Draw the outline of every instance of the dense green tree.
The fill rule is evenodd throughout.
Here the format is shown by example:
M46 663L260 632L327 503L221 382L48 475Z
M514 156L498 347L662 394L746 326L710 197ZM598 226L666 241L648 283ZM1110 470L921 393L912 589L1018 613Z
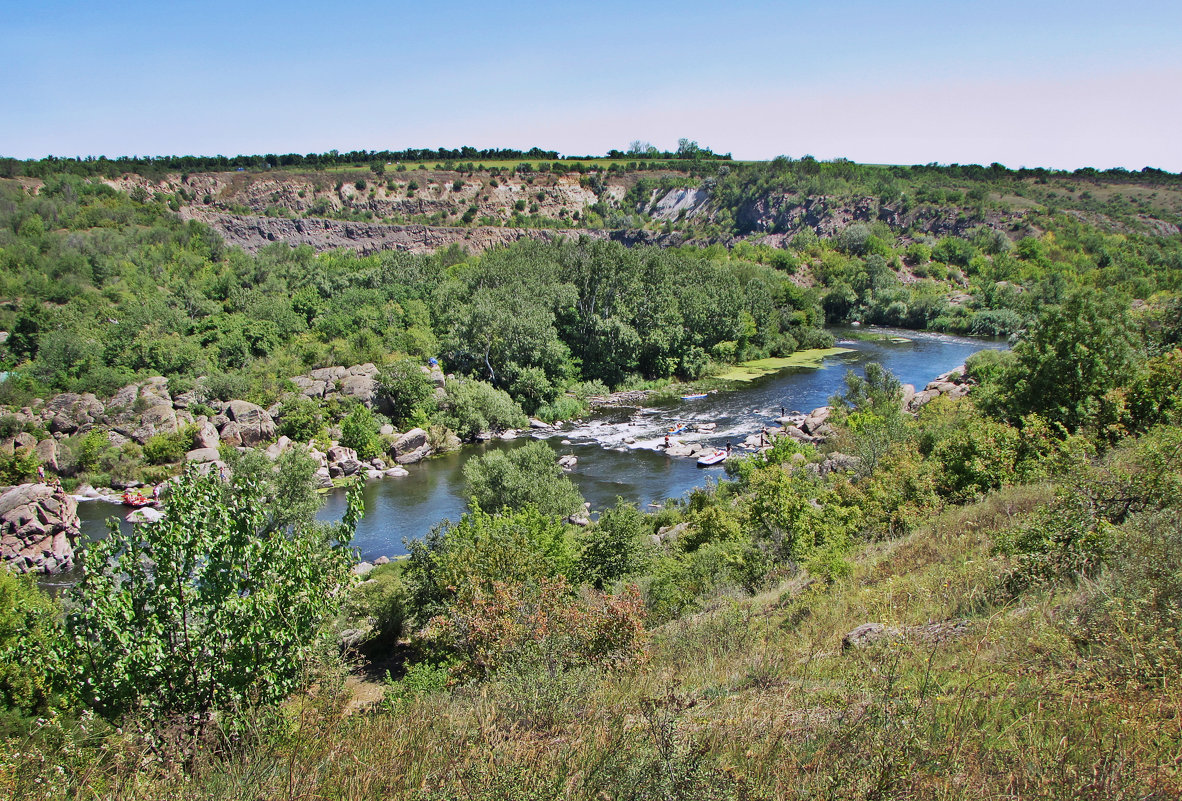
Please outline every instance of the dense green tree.
M385 367L378 376L378 385L381 401L395 425L402 426L432 396L433 386L429 378L414 359L401 359Z
M113 524L106 538L90 544L84 556L82 580L71 590L66 624L74 652L68 667L75 671L78 690L88 704L111 718L144 711L159 715L196 715L199 722L207 713L281 699L297 685L303 663L322 624L334 614L356 556L348 546L362 510L359 490L351 492L346 518L336 527L275 531L258 482L236 476L228 489L215 472L202 476L193 467L168 491L164 519L125 531Z
M574 484L557 463L557 455L545 441L534 441L524 446L507 451L494 451L468 461L463 470L471 505L488 513L496 513L504 508L517 509L534 506L544 514L563 517L582 510L584 500Z
M1091 420L1098 411L1103 395L1132 378L1138 359L1136 335L1130 322L1126 302L1121 298L1081 291L1070 294L1062 305L1049 307L1042 313L1027 338L1014 347L1015 359L1000 378L994 405L1011 423L1030 413L1037 413L1049 421L1062 424L1072 431Z
M439 402L439 410L435 419L454 432L462 439L471 440L483 432L497 432L525 426L528 421L520 406L507 393L484 382L472 380L448 379L445 384L445 395Z
M603 511L594 525L583 529L578 536L579 547L577 569L580 580L591 584L599 589L604 589L621 580L644 573L650 562L650 546L645 540L650 531L644 514L635 505L617 497L615 505Z
M341 445L356 450L359 457L363 459L372 459L382 455L384 448L379 432L380 424L371 410L363 405L357 404L341 422Z
M61 610L34 583L32 576L18 576L0 566L0 737L20 730L27 718L45 713L54 697L53 677L58 668L58 651L60 643Z
M574 562L574 545L567 526L559 519L542 513L535 507L528 507L493 516L477 509L465 515L456 523L446 521L435 527L424 539L407 542L409 554L404 575L411 596L410 607L414 619L420 625L452 604L470 602L477 593L491 593L495 582L508 583L536 582L543 578L570 575Z

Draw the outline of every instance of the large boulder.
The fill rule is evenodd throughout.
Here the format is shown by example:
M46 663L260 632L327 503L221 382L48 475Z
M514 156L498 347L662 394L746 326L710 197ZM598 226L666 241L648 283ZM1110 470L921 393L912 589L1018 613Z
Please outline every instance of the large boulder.
M806 433L813 436L822 436L832 430L826 423L832 412L832 408L828 406L824 406L813 410L799 426ZM822 431L823 427L827 431Z
M125 518L126 522L134 524L138 524L159 522L165 518L165 513L157 509L150 507L144 507L130 512Z
M276 431L274 420L266 410L254 404L240 400L232 400L229 405L226 412L231 421L239 426L242 445L251 447L274 440ZM222 438L226 436L223 431Z
M355 459L347 459L337 462L331 463L328 468L330 476L334 478L354 476L362 472L365 467L362 462L354 458Z
M219 431L219 440L232 447L240 447L243 443L242 429L239 424L233 421L226 421L221 427Z
M33 449L41 464L56 472L59 468L58 459L58 445L56 440L50 438L37 443Z
M308 376L297 376L290 379L292 383L302 395L311 398L320 398L324 397L327 386L326 382L322 380L317 380Z
M75 561L72 540L79 536L80 528L76 502L60 488L46 484L26 484L10 489L0 496L0 556L7 567L17 573L54 573L70 569Z
M150 407L140 414L138 424L129 429L125 427L119 430L141 444L157 434L176 432L180 426L177 416L170 402L160 402Z
M405 433L394 442L393 449L393 453L397 456L409 453L417 450L421 448L427 443L428 435L426 431L420 428L413 428Z
M327 450L326 455L329 465L342 463L348 461L357 461L358 457L357 452L353 449L338 445L333 445Z
M149 403L162 402L172 403L172 398L168 388L168 382L166 378L162 376L157 376L147 379L140 387L139 394L141 398L146 399Z
M346 368L339 366L322 368L311 371L309 375L313 380L325 382L331 392L336 382L344 378L348 374Z
M199 418L196 425L196 430L194 436L194 448L201 449L211 448L216 449L220 443L220 437L217 428L207 419Z
M399 465L413 464L421 461L431 455L432 451L430 445L425 444L417 448L407 452L396 455L395 460Z
M392 452L395 458L395 462L400 465L412 464L421 461L432 453L431 447L428 443L428 437L427 432L420 428L414 428L402 435L392 446Z
M197 448L186 453L185 458L187 462L207 463L217 461L221 458L218 448L207 448Z
M292 441L287 436L281 436L278 440L267 447L265 451L266 456L273 461L277 460L285 452L293 447Z
M907 407L908 411L914 412L935 398L939 396L939 391L932 389L925 389L912 396L908 402Z
M116 413L129 410L138 397L140 386L139 384L131 384L122 388L109 399L106 404L109 410Z
M349 375L342 380L341 393L347 397L355 398L366 406L372 406L377 392L377 382L372 376L364 375Z
M91 393L78 394L70 393L63 393L54 397L46 404L44 413L49 416L49 429L52 433L71 434L83 426L92 424L102 419L106 411L105 406Z

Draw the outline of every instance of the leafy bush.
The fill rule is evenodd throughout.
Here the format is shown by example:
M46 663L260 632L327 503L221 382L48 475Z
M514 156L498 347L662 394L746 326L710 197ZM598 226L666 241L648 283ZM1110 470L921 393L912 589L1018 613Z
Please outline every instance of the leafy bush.
M55 662L60 635L60 611L47 595L38 589L31 576L17 576L0 566L0 736L17 732L24 727L27 718L45 713L55 693L51 680L57 668Z
M463 473L472 507L490 513L496 513L505 508L515 510L533 506L545 515L563 517L581 511L584 501L574 484L557 463L557 455L545 441L536 441L510 451L494 451L470 460L464 465Z
M643 662L647 657L647 636L644 625L644 607L636 587L628 587L616 596L593 593L583 597L573 596L564 578L541 578L536 584L495 582L488 591L475 593L469 600L432 619L423 633L423 639L434 651L450 654L459 660L452 672L457 675L487 677L509 663L536 654L551 674L586 665L616 668Z
M458 523L445 521L431 530L424 539L409 542L404 578L411 593L410 612L419 625L454 603L467 603L478 594L490 592L494 582L513 584L570 574L574 563L574 548L566 525L529 507L522 510L494 516L478 510L464 515Z
M644 514L622 498L617 498L615 506L604 511L594 525L583 529L578 536L579 552L576 570L581 581L591 584L599 590L631 576L643 574L649 563L649 545L644 539L651 530Z
M341 422L341 441L342 446L355 449L360 459L372 459L381 456L384 450L383 442L378 432L380 425L372 412L365 406L358 404L352 410Z
M772 565L767 555L749 542L729 541L709 544L690 552L677 551L656 560L644 596L650 619L655 624L663 623L699 609L706 600L721 596L735 596L757 589Z
M279 415L278 433L296 442L309 442L321 432L324 424L323 414L320 405L314 400L301 396L291 396L283 401Z
M376 567L366 575L366 580L355 589L344 605L345 625L349 627L370 627L371 631L366 644L381 647L392 647L402 635L406 617L407 591L401 577L401 564L396 561Z
M260 536L270 519L257 484L236 477L229 487L214 474L202 476L192 467L172 486L166 500L166 518L125 532L113 524L106 538L91 543L85 552L82 580L72 588L66 625L73 652L67 664L70 680L90 706L113 719L131 712L150 711L159 715L196 715L198 721L213 710L231 710L251 702L270 702L285 697L297 684L302 664L321 625L339 605L338 587L347 582L354 556L348 545L362 510L359 490L352 491L344 521L327 532L316 529Z
M204 385L207 398L224 402L236 399L244 399L249 392L250 388L249 382L244 376L234 373L219 372L207 378Z
M417 410L421 409L433 392L433 384L414 359L403 359L393 363L382 370L377 379L380 397L394 424L401 427L407 423Z
M89 471L98 466L103 455L113 449L105 432L99 429L93 429L84 435L67 440L74 467L78 471Z
M7 485L21 484L35 480L38 476L38 469L40 461L36 453L30 448L17 448L11 456L0 452L0 483Z
M1177 568L1182 562L1182 528L1175 511L1148 513L1131 519L1115 539L1110 566L1094 587L1089 587L1075 605L1068 627L1084 647L1085 655L1098 661L1103 671L1118 679L1139 686L1164 687L1182 666L1182 572Z
M186 453L193 449L197 428L190 424L175 432L169 432L157 434L149 438L143 445L143 454L145 459L149 464L158 465L175 463L184 459Z
M523 410L507 393L482 381L450 379L445 384L446 395L440 403L438 421L454 431L464 440L471 440L484 431L495 432L527 426L528 420Z
M932 455L939 465L937 484L940 493L956 502L964 502L991 489L996 489L1015 480L1019 455L1020 437L1018 430L1004 423L998 423L973 416L964 418L961 425L936 444Z
M1135 375L1138 360L1134 331L1129 321L1126 303L1118 298L1080 290L1069 296L1061 306L1049 306L1039 317L1029 336L1014 348L1014 359L998 382L995 393L989 395L989 407L1014 422L1033 411L1052 423L1062 423L1070 432L1092 420L1101 410L1101 400L1106 393L1127 382Z

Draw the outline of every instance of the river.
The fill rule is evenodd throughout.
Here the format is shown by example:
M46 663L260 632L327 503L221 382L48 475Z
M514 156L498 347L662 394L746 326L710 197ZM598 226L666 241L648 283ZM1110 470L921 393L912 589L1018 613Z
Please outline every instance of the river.
M939 374L962 364L967 356L984 348L1003 349L1005 342L875 328L861 329L906 337L908 342L844 340L847 330L835 330L840 345L853 351L827 358L820 368L794 368L756 380L735 391L714 393L703 399L673 402L652 408L607 410L590 420L571 423L544 436L559 454L574 454L579 460L570 475L594 511L614 505L617 495L644 506L679 497L724 472L719 468L700 469L693 458L670 459L656 449L673 422L715 422L718 428L709 435L687 434L677 438L724 446L728 441L738 444L748 435L770 424L784 410L805 412L826 404L830 397L843 391L845 373L869 362L879 362L903 382L922 387ZM420 538L442 519L457 520L466 508L462 475L463 463L491 449L511 449L528 443L529 436L470 447L410 466L408 477L369 482L364 489L366 515L359 525L354 542L364 559L405 554L403 540ZM116 510L101 501L78 504L84 535L93 538L105 533L104 520ZM345 509L344 491L330 491L320 514L322 520L338 519Z

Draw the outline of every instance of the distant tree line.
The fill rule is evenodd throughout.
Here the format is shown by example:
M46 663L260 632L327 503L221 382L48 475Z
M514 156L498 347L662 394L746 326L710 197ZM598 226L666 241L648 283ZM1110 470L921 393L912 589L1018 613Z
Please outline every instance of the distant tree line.
M326 153L217 156L177 156L63 157L51 156L35 160L0 159L0 177L14 177L20 175L39 177L62 172L83 176L98 175L112 176L124 173L138 173L222 171L239 169L254 170L282 167L326 167L346 165L367 165L373 163L474 160L559 159L559 153L535 147L528 150L505 148L480 149L464 146L457 149L448 149L364 150L341 152L334 149Z

